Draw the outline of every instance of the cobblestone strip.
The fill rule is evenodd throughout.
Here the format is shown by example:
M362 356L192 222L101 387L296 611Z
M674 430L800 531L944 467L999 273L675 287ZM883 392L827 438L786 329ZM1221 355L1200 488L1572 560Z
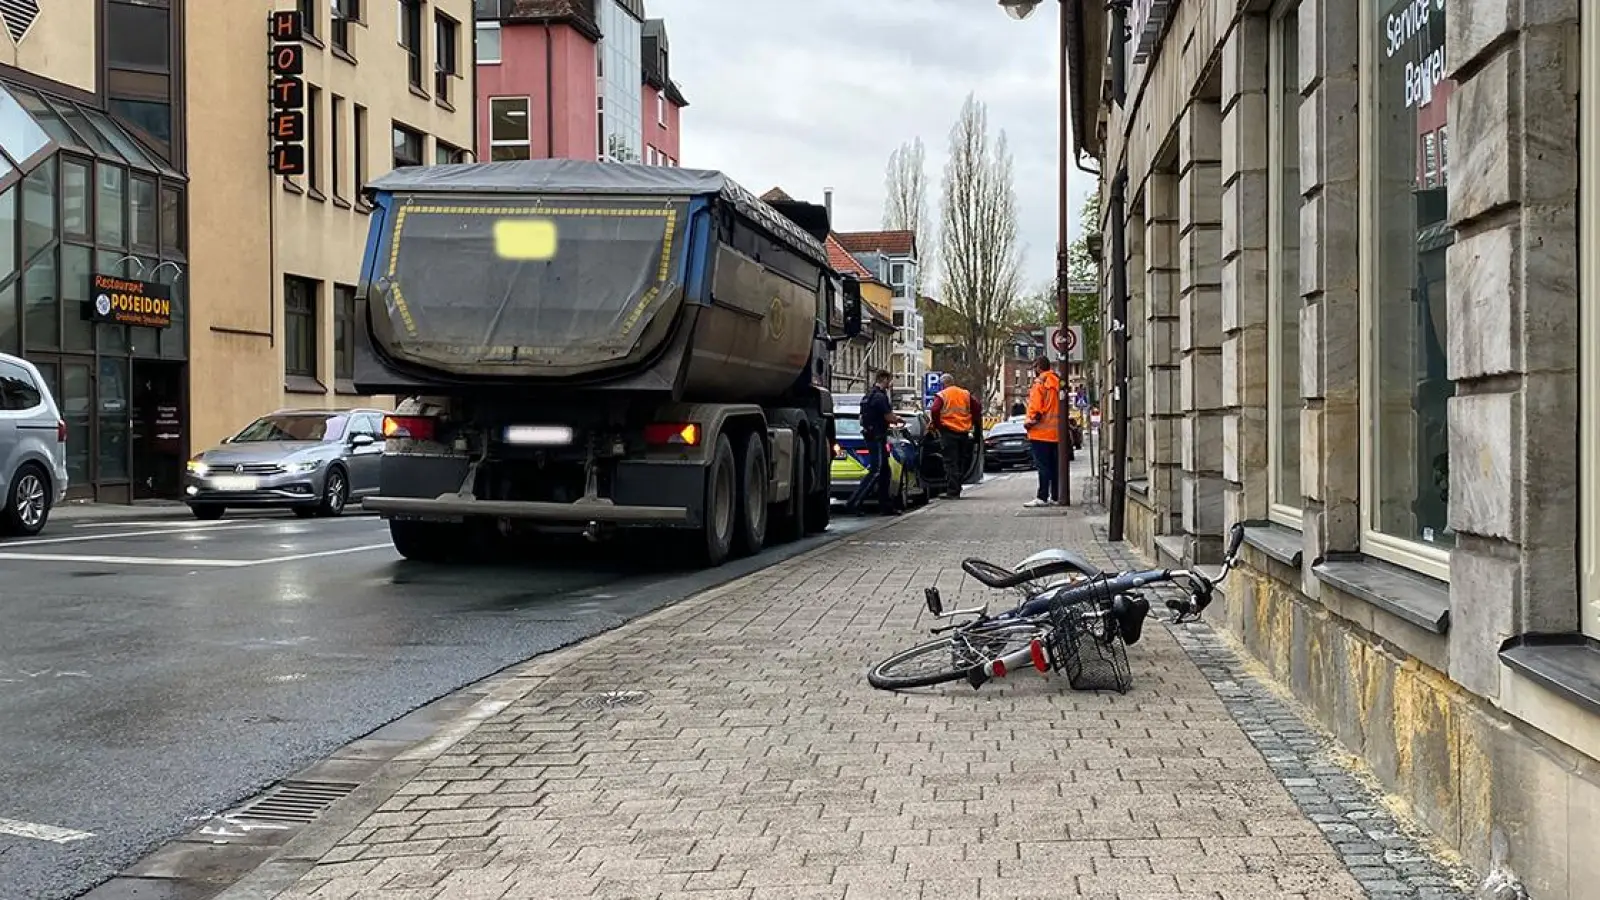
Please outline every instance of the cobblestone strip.
M1315 823L1372 900L1471 900L1471 874L1461 867L1446 865L1425 848L1426 837L1408 824L1404 825L1388 812L1379 795L1329 754L1335 740L1310 724L1275 691L1248 670L1233 646L1204 621L1168 629L1215 690L1226 708L1307 817ZM1110 543L1104 525L1094 524L1092 528L1101 552L1122 569L1144 565L1124 543Z

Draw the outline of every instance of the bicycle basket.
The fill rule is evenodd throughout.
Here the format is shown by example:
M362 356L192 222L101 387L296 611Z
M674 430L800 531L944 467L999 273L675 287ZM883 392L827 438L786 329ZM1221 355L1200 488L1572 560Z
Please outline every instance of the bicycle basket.
M1131 670L1125 644L1110 611L1111 592L1101 588L1088 598L1054 607L1050 612L1051 631L1047 644L1049 662L1055 671L1063 673L1073 690L1092 691L1113 690L1125 694L1132 686Z

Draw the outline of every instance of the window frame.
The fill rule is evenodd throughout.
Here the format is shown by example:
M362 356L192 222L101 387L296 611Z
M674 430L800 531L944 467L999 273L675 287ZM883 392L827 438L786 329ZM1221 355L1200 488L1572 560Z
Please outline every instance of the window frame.
M1298 161L1299 143L1287 148L1280 133L1291 112L1298 129L1299 109L1285 109L1285 87L1298 84L1298 73L1284 70L1283 46L1290 21L1298 31L1299 0L1279 0L1270 14L1269 29L1267 139L1267 322L1268 366L1266 415L1268 454L1267 502L1268 520L1298 531L1303 529L1303 490L1295 503L1287 503L1278 495L1283 459L1284 427L1287 423L1280 421L1284 386L1284 306L1287 300L1283 279L1277 275L1284 256L1283 229L1289 222L1282 185L1284 165L1292 153ZM1294 229L1299 230L1299 203L1295 204ZM1295 356L1295 369L1298 376L1299 352Z
M424 7L421 0L397 0L398 21L397 26L397 42L405 51L408 58L408 83L414 90L423 91L426 80L424 34L426 22L423 13ZM415 46L407 43L408 27L414 14L416 18Z
M656 91L657 107L657 117L658 125L664 128L667 126L666 98L664 90L659 89Z
M321 138L319 124L323 92L321 87L305 82L305 108L304 112L305 134L306 185L309 193L313 198L320 199L325 196L322 191L323 183L321 153Z
M353 192L358 202L365 204L363 193L368 178L367 137L369 118L367 106L357 103L352 103L352 184Z
M427 140L425 132L395 120L391 124L391 168L396 169L401 168L394 140L395 135L402 132L408 135L416 137L418 150L416 162L405 164L409 166L419 166L426 165Z
M320 37L317 28L318 15L317 0L296 0L296 9L301 13L302 31L302 36L316 43Z
M503 147L518 147L526 149L527 155L522 159L532 159L531 97L525 96L506 95L488 97L490 160L495 160L495 149ZM494 138L494 126L496 119L496 104L501 102L522 103L525 138L521 140L506 140Z
M320 325L318 313L321 282L315 279L286 273L284 279L284 372L286 378L295 377L317 379L320 366ZM309 345L309 371L298 368L299 360L291 360L291 338L294 333L290 326L290 317L304 320L308 323ZM305 287L309 306L307 310L293 310L290 303L291 285L299 284Z
M350 25L362 23L361 0L330 0L330 19L329 40L333 48L347 56L355 58L351 47Z
M500 65L503 61L503 34L501 23L497 20L491 21L478 21L474 23L475 37L475 45L474 49L475 63L481 65ZM485 45L484 35L491 31L495 36L495 52L492 58L481 54Z
M345 98L337 94L329 92L329 165L332 197L337 200L347 200L344 190L344 181L342 177L343 136L342 121L345 104Z
M356 286L336 282L333 286L333 298L334 376L336 381L349 381L353 379L355 328ZM342 326L344 341L339 340Z
M435 9L434 18L434 98L446 104L451 104L451 79L460 76L460 22Z
M1384 534L1376 526L1381 504L1377 499L1378 479L1375 455L1379 450L1376 437L1378 370L1376 323L1378 228L1362 228L1358 237L1359 285L1358 327L1359 365L1359 414L1360 524L1359 552L1449 584L1451 549ZM1357 8L1360 55L1358 69L1359 221L1372 222L1376 213L1377 150L1378 81L1377 70L1380 60L1377 13L1371 0L1361 0Z
M1600 316L1593 314L1600 299L1600 235L1593 229L1581 229L1579 249L1579 444L1579 606L1580 632L1600 641L1600 458L1600 443L1596 430L1600 423L1600 350ZM1600 26L1600 16L1584 15L1580 24L1579 146L1586 149L1579 156L1580 181L1578 222L1592 222L1600 211L1600 143Z

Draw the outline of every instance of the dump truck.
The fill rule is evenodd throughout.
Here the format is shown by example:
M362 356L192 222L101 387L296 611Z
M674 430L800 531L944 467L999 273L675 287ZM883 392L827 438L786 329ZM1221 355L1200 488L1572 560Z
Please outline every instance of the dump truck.
M831 351L861 330L861 285L831 270L824 247L829 214L816 203L763 201L718 171L571 160L528 160L404 168L377 179L364 190L373 212L357 295L353 382L362 394L396 396L395 412L385 418L379 492L362 503L387 519L394 547L408 560L467 560L471 550L520 534L566 531L600 542L624 529L654 529L665 540L679 540L706 567L827 529L833 421Z

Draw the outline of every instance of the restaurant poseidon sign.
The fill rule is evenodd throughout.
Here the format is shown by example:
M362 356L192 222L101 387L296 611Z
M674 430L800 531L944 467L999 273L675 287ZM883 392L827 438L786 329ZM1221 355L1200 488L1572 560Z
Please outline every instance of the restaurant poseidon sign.
M171 296L169 286L157 283L133 280L95 273L92 277L90 294L91 300L87 301L84 318L90 321L107 324L165 328L171 325Z

